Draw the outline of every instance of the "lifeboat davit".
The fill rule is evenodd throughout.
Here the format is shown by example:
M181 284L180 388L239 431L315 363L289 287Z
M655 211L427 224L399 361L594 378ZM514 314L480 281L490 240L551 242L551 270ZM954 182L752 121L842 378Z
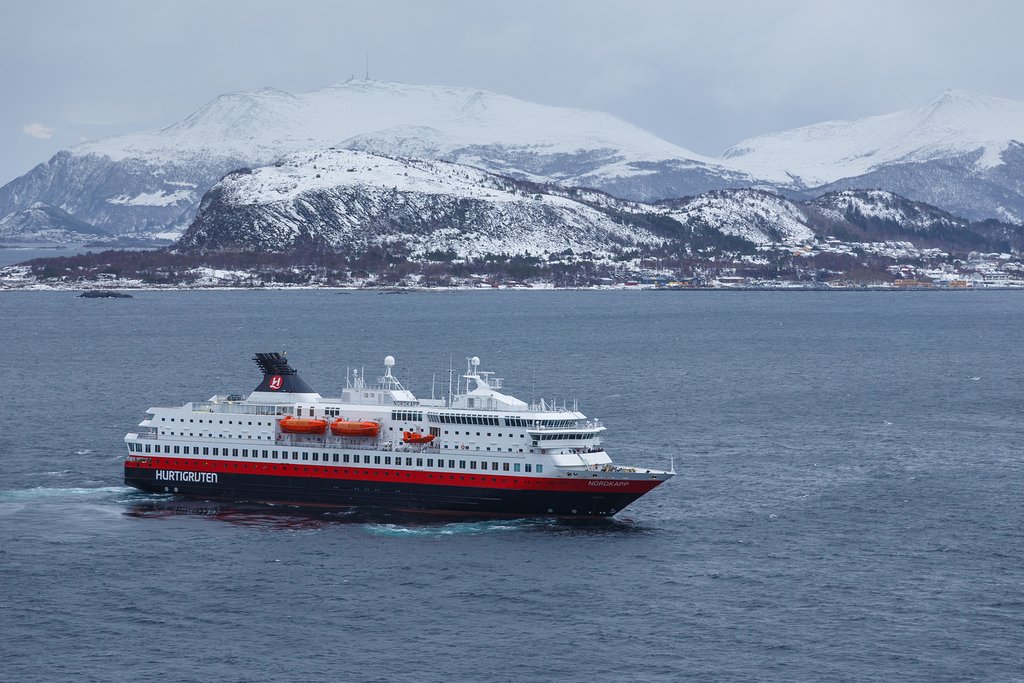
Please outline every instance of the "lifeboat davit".
M330 425L332 434L336 436L347 437L377 437L379 432L380 427L379 423L367 421L351 421L340 419L336 419Z
M297 418L290 416L286 416L279 423L282 432L297 434L314 434L321 435L326 432L327 424L326 420L307 418Z
M410 432L403 432L403 442L408 443L429 443L434 440L435 436L431 434L427 435Z

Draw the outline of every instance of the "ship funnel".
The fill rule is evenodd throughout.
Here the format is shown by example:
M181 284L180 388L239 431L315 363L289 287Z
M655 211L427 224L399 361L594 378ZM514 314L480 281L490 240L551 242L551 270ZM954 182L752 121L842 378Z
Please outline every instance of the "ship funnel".
M256 353L253 359L262 371L264 376L260 385L255 390L255 392L308 394L316 393L304 380L299 377L296 370L290 366L284 354L276 352Z

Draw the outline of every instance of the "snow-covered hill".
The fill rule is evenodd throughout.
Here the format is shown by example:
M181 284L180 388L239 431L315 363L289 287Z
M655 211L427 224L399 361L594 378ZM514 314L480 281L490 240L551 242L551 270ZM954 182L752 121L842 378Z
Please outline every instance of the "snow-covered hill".
M817 209L821 215L835 221L869 222L897 227L902 230L924 233L938 229L943 230L968 229L969 222L929 205L908 200L891 192L877 190L845 191L827 193L807 204Z
M784 244L795 244L812 240L815 234L808 216L800 205L765 190L739 190L714 191L693 198L676 202L667 202L669 216L691 230L702 229L737 237L755 244L779 243Z
M881 188L932 204L973 219L992 218L1019 223L1024 220L1024 103L960 91L950 90L920 108L851 121L827 122L748 139L727 150L722 159L753 176L765 178L782 186L823 192L844 189Z
M534 185L448 162L391 159L351 150L334 149L293 155L274 165L226 176L204 199L197 219L177 244L183 250L287 251L298 248L363 249L374 246L397 246L421 254L432 251L453 251L465 256L489 253L537 254L567 249L591 251L658 241L653 233L616 220L601 210Z

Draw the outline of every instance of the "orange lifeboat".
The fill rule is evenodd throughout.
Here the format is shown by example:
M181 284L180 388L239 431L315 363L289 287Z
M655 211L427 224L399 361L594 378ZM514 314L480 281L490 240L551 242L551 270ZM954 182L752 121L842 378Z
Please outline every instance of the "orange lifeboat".
M403 432L403 442L408 443L429 443L434 440L435 436L431 434L429 435L420 434L406 431L407 432Z
M332 434L336 436L347 437L377 437L379 432L380 427L379 423L367 421L352 421L344 420L339 418L333 421L330 426Z
M316 419L297 418L290 416L286 416L280 422L280 427L282 432L296 434L314 434L321 435L326 432L327 424L326 420Z

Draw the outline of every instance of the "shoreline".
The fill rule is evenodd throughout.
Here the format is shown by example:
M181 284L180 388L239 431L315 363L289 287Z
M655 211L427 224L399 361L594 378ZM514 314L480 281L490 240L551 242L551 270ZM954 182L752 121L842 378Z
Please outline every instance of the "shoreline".
M310 291L371 292L385 294L482 292L487 291L550 292L561 291L616 292L620 291L673 293L720 292L882 292L970 292L993 291L1024 291L1024 286L994 286L960 287L860 286L852 287L816 286L749 286L668 288L651 286L625 286L557 287L550 285L540 285L529 287L491 287L463 286L459 287L327 286L304 285L288 286L254 286L250 287L222 286L67 286L33 285L14 287L0 285L0 294L10 292L60 292L79 293L92 291L133 292L146 292L229 291L233 292L260 291Z

